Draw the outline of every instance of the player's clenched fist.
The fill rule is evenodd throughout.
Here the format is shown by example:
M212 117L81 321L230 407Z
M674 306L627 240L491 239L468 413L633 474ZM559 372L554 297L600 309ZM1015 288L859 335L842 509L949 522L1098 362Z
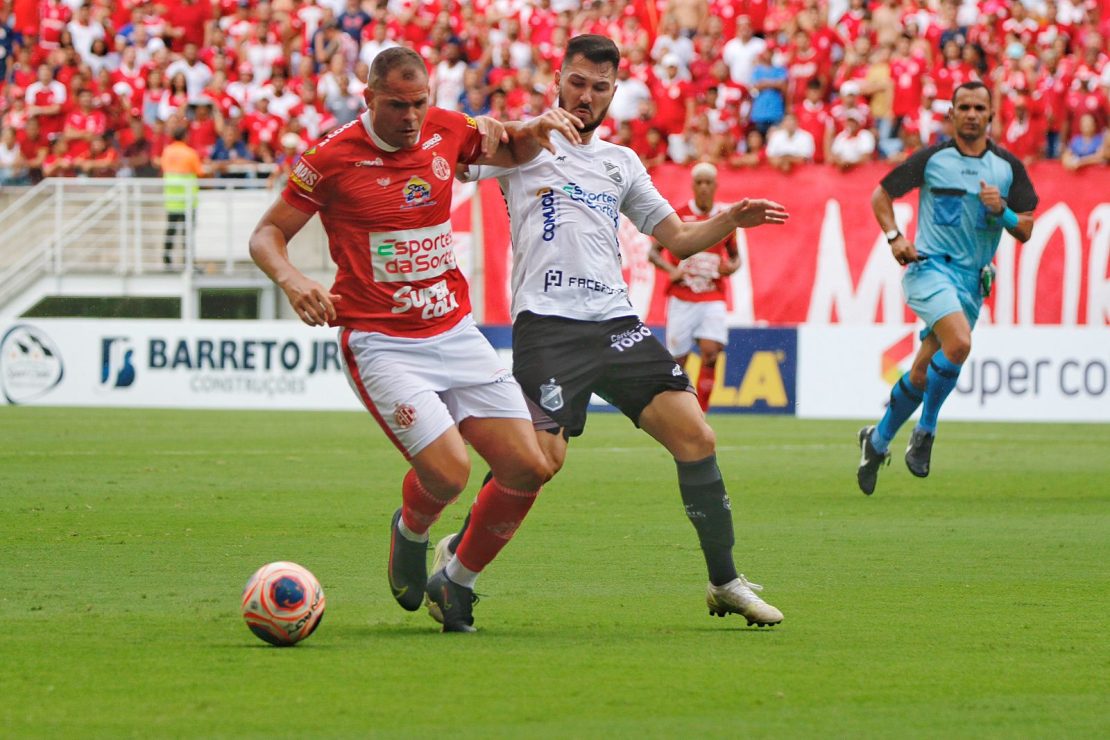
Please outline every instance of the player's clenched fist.
M985 181L981 180L979 198L984 205L991 213L998 214L1004 210L1006 205L1001 196L999 188L992 185L988 185Z

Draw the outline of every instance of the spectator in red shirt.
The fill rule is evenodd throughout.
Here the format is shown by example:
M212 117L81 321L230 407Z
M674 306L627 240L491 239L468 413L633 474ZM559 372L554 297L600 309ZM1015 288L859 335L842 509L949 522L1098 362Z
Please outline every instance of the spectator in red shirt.
M10 128L16 131L22 130L31 118L27 112L27 107L23 92L17 90L13 92L10 105L0 118L0 124L5 128ZM2 82L0 82L0 109L2 109L6 93Z
M896 120L913 115L921 106L927 61L923 56L912 51L912 42L908 36L900 36L896 42L890 62L890 68L893 85L892 114Z
M61 82L55 80L50 65L40 64L37 71L38 79L28 86L25 95L28 115L39 118L44 133L48 136L60 133L64 127L64 117L63 108L68 96L66 88Z
M184 113L189 101L186 77L183 73L179 72L170 79L169 88L165 96L161 99L158 110L158 116L160 120L167 121L177 113Z
M68 144L67 153L76 161L82 159L89 151L91 141L95 138L103 136L108 130L108 123L107 116L103 112L93 108L93 96L91 90L86 88L79 91L77 95L78 107L66 116L64 131L64 137Z
M289 111L290 119L299 121L310 140L316 140L332 129L337 125L337 119L327 111L319 100L314 87L306 86L301 90L300 102Z
M835 126L829 105L822 99L822 82L817 79L810 79L806 86L806 98L793 109L798 122L798 128L809 132L813 137L815 144L814 163L825 163L833 139Z
M42 0L38 9L40 37L37 44L44 49L55 49L60 47L62 37L67 25L73 18L72 9L62 0Z
M846 49L844 58L833 75L832 87L836 90L840 90L846 82L862 83L865 79L870 65L870 59L872 47L869 36L862 34L850 48Z
M108 144L107 139L103 136L96 136L89 141L89 150L80 156L74 157L74 165L78 172L93 178L114 177L120 168L121 162L118 152Z
M174 51L182 51L187 44L194 44L199 47L206 46L210 41L208 32L211 20L212 6L210 0L162 0L169 8L166 18L169 27L166 34L173 39L172 47Z
M22 156L28 168L31 184L37 184L43 177L43 164L50 151L50 141L42 130L39 120L35 118L29 118L24 129L17 131L17 140L19 144Z
M9 78L12 83L24 90L37 79L36 65L32 62L32 54L35 47L28 44L26 40L24 44L16 53L14 61L9 64Z
M73 159L67 152L68 146L64 137L58 137L51 146L50 152L45 158L43 164L43 173L45 177L71 177L76 175Z
M857 38L864 32L871 33L871 16L867 0L850 0L848 9L841 16L837 22L837 29L842 37L850 44L854 43Z
M1033 119L1030 113L1029 98L1024 94L1019 94L1013 102L1013 114L1005 123L1001 132L1000 143L1026 166L1040 158L1044 143L1044 137L1043 132Z
M747 133L745 139L738 147L736 152L729 158L728 162L731 167L746 168L762 166L767 163L764 135L757 128L752 128Z
M922 147L920 128L915 120L911 118L904 118L900 127L899 134L902 144L900 150L889 155L887 161L892 165L902 163Z
M666 162L668 145L661 128L657 126L649 126L646 132L645 140L643 148L637 151L643 164L649 172Z
M839 90L839 99L830 107L830 114L833 119L835 129L834 133L838 133L846 128L847 116L853 112L859 112L865 116L864 127L871 128L870 108L860 95L861 88L859 83L855 81L850 81L841 86Z
M975 70L964 60L961 45L956 39L950 39L943 45L943 57L941 61L934 69L931 75L932 81L936 89L936 102L943 108L942 112L946 113L951 104L951 99L954 89L963 83L980 78Z
M793 47L789 55L787 66L789 85L789 91L786 99L788 108L796 108L807 98L807 85L811 80L816 81L824 88L826 81L822 56L818 50L813 47L810 36L807 32L798 29L793 36Z
M1062 134L1065 139L1070 137L1073 133L1079 131L1079 121L1083 115L1089 114L1093 117L1097 129L1101 130L1107 127L1110 104L1097 78L1090 72L1084 71L1076 76L1065 99L1068 119L1066 129Z
M219 138L219 131L225 125L221 115L214 110L213 102L208 97L201 97L190 103L188 109L191 114L186 141L187 144L203 156L209 151Z
M244 116L240 124L242 131L246 134L248 146L256 156L261 156L264 149L263 144L266 144L272 153L274 142L282 128L282 119L269 112L269 99L261 96L256 102L256 107L254 111Z
M683 133L694 108L695 96L693 85L680 77L681 60L675 54L669 54L663 58L664 73L653 93L656 109L655 124L667 140L667 144L671 159L680 164L686 161L687 155Z
M120 173L136 177L156 177L159 173L153 165L153 131L151 127L144 124L140 118L131 118L127 128L118 133L118 143L121 153L122 165Z

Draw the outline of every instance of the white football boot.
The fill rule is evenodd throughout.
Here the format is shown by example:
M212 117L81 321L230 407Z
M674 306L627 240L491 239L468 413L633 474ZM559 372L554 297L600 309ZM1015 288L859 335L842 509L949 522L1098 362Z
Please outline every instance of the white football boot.
M748 581L741 573L738 578L719 587L708 583L706 600L711 615L723 617L730 613L738 614L746 618L749 625L768 626L780 623L784 617L780 610L762 600L754 591L762 591L762 586Z
M449 548L452 541L457 535L457 533L452 533L439 540L434 549L432 564L429 572L433 574L438 572L446 567L453 555ZM425 604L430 616L436 621L442 624L443 620L442 612L439 607L435 602L425 595Z

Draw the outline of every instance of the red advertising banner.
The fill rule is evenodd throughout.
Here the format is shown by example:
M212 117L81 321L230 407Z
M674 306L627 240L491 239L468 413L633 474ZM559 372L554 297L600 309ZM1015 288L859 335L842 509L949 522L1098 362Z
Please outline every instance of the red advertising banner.
M895 262L870 210L870 195L889 167L878 162L845 174L820 166L803 167L787 175L767 168L720 172L717 201L732 202L748 197L766 197L785 204L792 215L788 225L739 231L738 236L744 266L731 279L730 322L734 325L842 324L847 325L903 324L914 319L902 301L900 266ZM1110 313L1110 168L1091 168L1076 172L1064 171L1055 161L1033 165L1029 171L1040 198L1034 235L1025 245L1004 234L996 259L995 291L980 317L980 323L1008 326L1047 325L1109 325ZM483 249L483 296L473 296L482 322L488 324L509 324L509 272L511 265L509 225L496 181L480 184L481 225L474 242ZM664 283L646 258L651 242L624 220L619 236L633 307L652 324L665 323ZM691 198L689 169L669 164L652 172L657 188L676 206ZM904 233L914 238L917 198L916 191L895 205Z

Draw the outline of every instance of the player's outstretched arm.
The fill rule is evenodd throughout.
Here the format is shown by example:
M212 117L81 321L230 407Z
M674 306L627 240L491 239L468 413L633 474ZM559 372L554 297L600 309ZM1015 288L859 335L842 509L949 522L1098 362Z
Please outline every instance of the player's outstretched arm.
M555 149L550 139L552 132L558 132L573 144L581 144L579 129L583 124L576 116L560 108L555 108L525 122L509 122L504 124L508 137L507 145L499 148L491 155L484 155L477 160L476 164L486 164L501 167L512 167L529 161L539 154L543 148L554 153Z
M744 199L706 221L684 222L673 212L655 227L652 236L679 258L685 258L713 246L734 232L736 228L751 228L766 224L781 225L790 217L784 206L776 202L763 199Z
M287 298L299 317L309 326L321 326L336 318L335 304L342 296L329 293L323 286L307 277L292 264L288 257L287 244L312 216L288 205L280 196L261 219L250 237L250 254L253 260L266 275L285 292Z

